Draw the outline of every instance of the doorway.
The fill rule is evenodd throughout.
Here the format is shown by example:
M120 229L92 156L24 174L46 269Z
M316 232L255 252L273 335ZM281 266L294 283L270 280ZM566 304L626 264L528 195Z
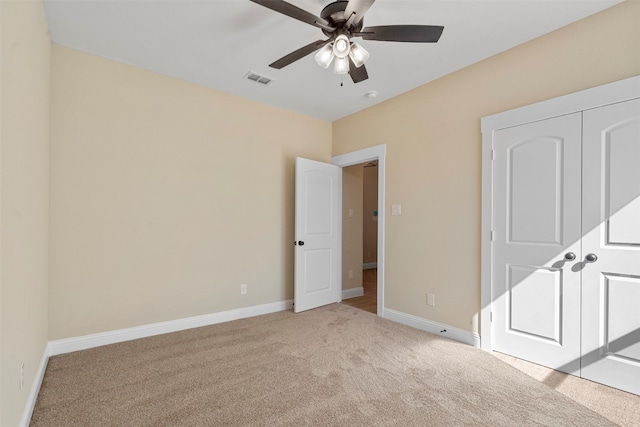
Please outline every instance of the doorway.
M385 201L385 166L386 146L384 144L338 156L332 158L332 164L345 168L355 165L364 165L375 162L377 171L377 208L368 214L375 217L376 236L375 255L376 262L374 270L368 269L367 274L363 268L364 259L361 255L359 266L360 274L375 283L375 313L379 316L383 316L384 303L384 231L385 215L384 211ZM345 290L349 288L342 279L346 275L348 281L349 269L342 266L342 251L348 249L341 245L339 259L342 271L340 289ZM343 206L341 210L348 217L350 212L348 206ZM364 251L362 238L360 238L360 249ZM354 276L357 270L352 268ZM361 192L360 198L364 197ZM375 276L372 275L375 270Z
M342 220L342 302L347 305L377 314L377 231L378 209L378 161L371 161L342 168L342 201L343 205Z

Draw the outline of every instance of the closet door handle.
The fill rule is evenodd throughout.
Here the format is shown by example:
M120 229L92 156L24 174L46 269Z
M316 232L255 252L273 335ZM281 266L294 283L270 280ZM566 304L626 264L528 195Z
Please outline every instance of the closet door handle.
M593 263L597 261L598 257L594 254L592 253L590 253L585 256L585 261L591 263Z
M565 260L572 261L576 259L576 255L572 252L569 252L565 254L564 257Z

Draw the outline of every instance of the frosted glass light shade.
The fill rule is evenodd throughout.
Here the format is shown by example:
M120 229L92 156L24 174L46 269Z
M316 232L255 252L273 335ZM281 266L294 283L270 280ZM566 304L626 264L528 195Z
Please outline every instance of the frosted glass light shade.
M316 53L315 58L316 62L322 67L326 69L328 68L334 56L333 52L333 48L332 44L327 44Z
M351 44L351 50L350 48L349 56L353 61L356 67L362 66L368 59L370 55L368 51L367 51L360 45L355 42Z
M334 73L339 74L344 74L348 73L349 69L349 61L347 57L336 57L335 61L334 62Z
M333 45L333 52L336 57L341 58L345 58L349 54L350 50L350 42L346 35L342 34L335 38Z

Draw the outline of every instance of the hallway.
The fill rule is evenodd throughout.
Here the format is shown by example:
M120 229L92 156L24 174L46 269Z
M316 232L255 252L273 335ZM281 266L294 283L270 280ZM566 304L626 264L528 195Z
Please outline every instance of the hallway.
M341 302L344 304L353 307L376 314L377 314L377 269L367 269L363 270L363 288L364 296L346 299Z

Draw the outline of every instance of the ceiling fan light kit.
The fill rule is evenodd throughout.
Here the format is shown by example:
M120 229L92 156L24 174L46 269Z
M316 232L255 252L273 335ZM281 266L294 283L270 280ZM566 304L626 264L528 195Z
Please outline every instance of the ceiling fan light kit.
M316 53L315 58L316 62L322 67L326 69L328 68L332 61L334 56L333 51L333 44L327 44Z
M333 53L336 57L340 58L344 58L349 55L350 49L350 42L347 36L343 34L337 36L333 44Z
M280 69L318 50L315 56L316 62L322 67L327 69L335 57L334 70L336 74L350 74L354 84L368 79L368 74L364 65L371 54L360 45L350 40L355 37L360 37L366 40L399 42L434 43L438 41L445 27L426 25L396 25L367 27L363 28L363 16L376 0L339 0L329 4L321 12L319 17L282 0L249 0L272 10L321 29L328 39L315 41L285 56L269 65L274 68Z
M345 74L349 72L350 63L347 57L351 59L356 67L361 67L366 62L370 55L362 46L356 43L349 43L348 39L344 35L344 39L339 36L334 43L327 44L316 53L315 58L316 62L323 68L327 69L335 56L334 71L337 74Z
M351 49L349 53L349 56L353 61L356 67L362 66L368 59L370 55L369 52L360 45L355 42L351 44Z
M334 64L334 73L337 74L347 74L349 71L349 60L345 57L336 57Z

